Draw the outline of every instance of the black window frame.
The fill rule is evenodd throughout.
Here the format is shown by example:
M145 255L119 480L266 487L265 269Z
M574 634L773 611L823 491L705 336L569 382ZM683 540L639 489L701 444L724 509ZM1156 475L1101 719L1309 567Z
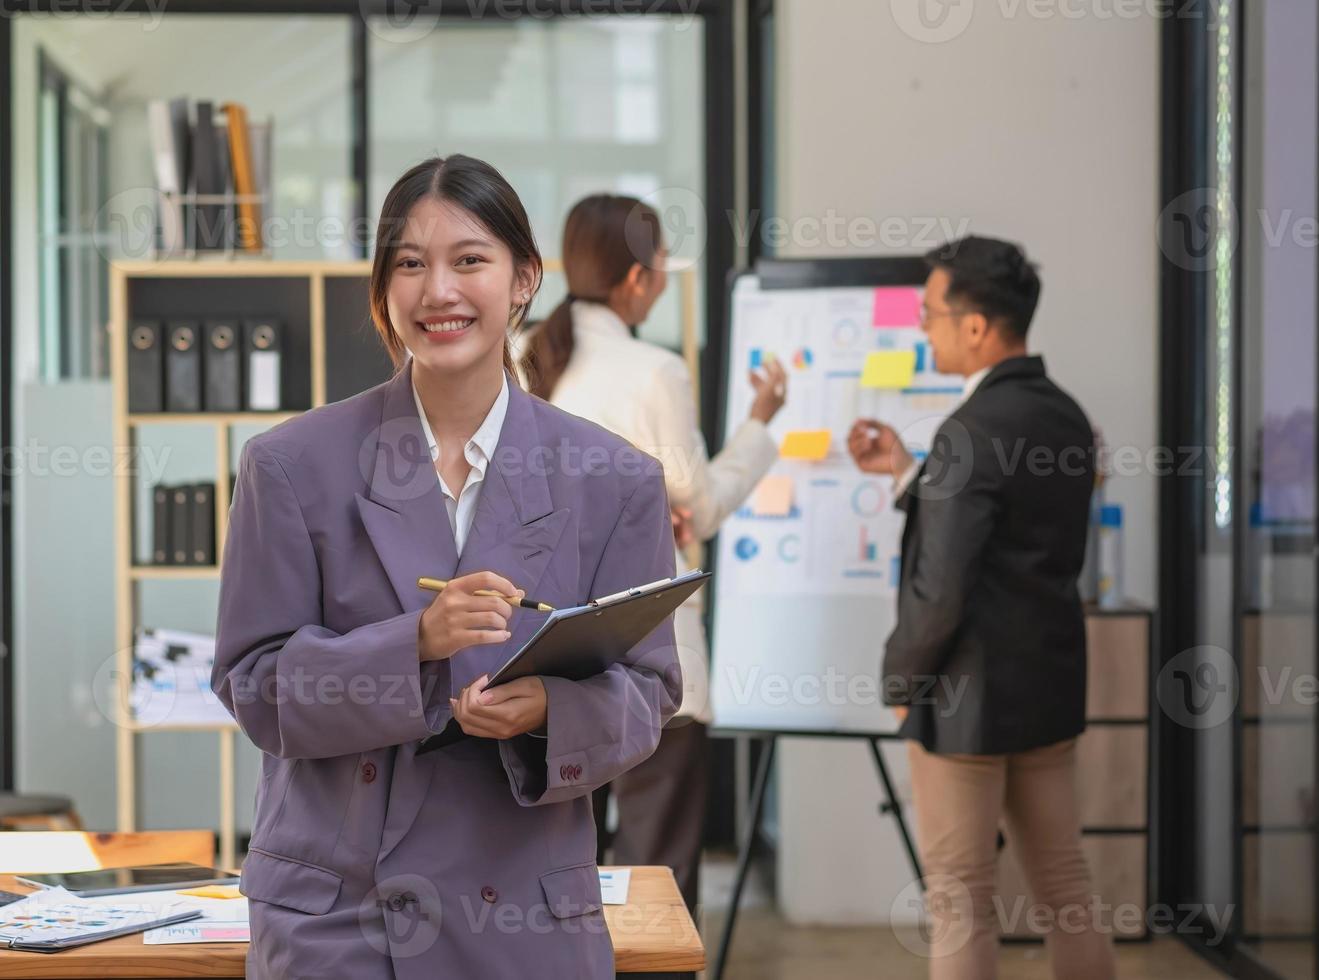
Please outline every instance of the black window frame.
M1166 208L1182 196L1213 187L1211 149L1215 107L1210 71L1217 43L1209 17L1168 18L1162 27L1161 130L1161 207ZM1205 446L1209 422L1206 416L1210 334L1210 271L1188 269L1160 254L1159 444L1166 447ZM1201 872L1194 834L1184 832L1193 823L1203 748L1194 731L1156 710L1151 757L1156 770L1158 824L1150 845L1156 855L1152 900L1166 906L1199 905ZM1158 661L1154 674L1180 652L1199 644L1198 564L1205 548L1206 483L1203 477L1176 474L1159 477ZM1234 912L1225 944L1213 949L1203 941L1211 925L1202 919L1178 925L1178 932L1191 949L1229 975L1247 980L1279 980L1280 975L1259 957L1244 930L1245 904L1241 707L1233 713L1231 852L1220 859L1230 863ZM1236 451L1232 465L1232 605L1234 650L1243 650L1247 524L1241 503L1247 464ZM1248 76L1246 22L1241 4L1231 7L1236 44L1235 101L1230 137L1233 147L1232 197L1239 211L1244 198L1245 83ZM1237 285L1232 300L1232 446L1242 446L1243 352L1242 270L1244 237L1233 252L1231 273ZM1319 882L1319 825L1311 825L1314 882ZM1319 787L1319 729L1316 725L1315 785ZM1319 937L1319 893L1315 897L1313 936ZM1319 979L1319 959L1316 955L1314 976ZM1319 617L1318 594L1313 607ZM1319 459L1319 435L1314 456Z

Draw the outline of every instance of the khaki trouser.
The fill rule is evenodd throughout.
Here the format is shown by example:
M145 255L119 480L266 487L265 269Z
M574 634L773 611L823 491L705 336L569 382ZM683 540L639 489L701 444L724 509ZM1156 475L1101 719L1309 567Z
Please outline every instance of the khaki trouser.
M1115 970L1110 936L1092 917L1096 903L1081 845L1079 812L1076 797L1076 739L1010 755L933 755L916 742L908 742L918 842L925 878L931 980L992 980L996 975L999 923L994 902L998 828L1003 822L1027 880L1033 901L1047 912L1051 926L1046 939L1055 978L1070 980L1112 980Z

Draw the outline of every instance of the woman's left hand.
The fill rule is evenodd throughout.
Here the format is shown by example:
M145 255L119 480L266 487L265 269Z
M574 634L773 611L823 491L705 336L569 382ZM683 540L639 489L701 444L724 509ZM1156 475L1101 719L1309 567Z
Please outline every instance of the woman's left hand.
M671 521L673 526L676 546L679 550L685 549L695 538L692 520L692 509L688 507L672 507L671 512Z
M543 682L538 676L519 678L489 690L485 689L490 677L484 675L462 690L458 698L450 698L453 715L465 733L472 736L496 739L507 739L543 728L547 721L547 696Z

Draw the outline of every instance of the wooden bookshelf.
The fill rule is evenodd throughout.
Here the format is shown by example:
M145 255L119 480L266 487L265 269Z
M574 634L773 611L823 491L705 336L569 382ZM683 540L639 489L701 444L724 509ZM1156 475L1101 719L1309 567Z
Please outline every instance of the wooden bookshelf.
M225 427L241 424L260 424L273 425L297 416L295 412L188 413L130 413L127 417L127 421L130 426L142 426L156 424L209 424Z
M115 444L134 452L142 427L211 426L214 444L216 562L223 549L228 517L233 429L237 426L272 426L326 402L326 282L353 279L364 289L370 273L369 262L293 262L250 260L219 261L207 259L113 263L111 270L111 355ZM127 409L126 324L135 316L205 316L209 314L263 315L274 312L284 319L289 335L282 366L281 387L297 410L258 412L129 413ZM224 868L235 865L234 723L145 725L128 715L133 679L133 652L144 583L167 581L217 581L220 566L145 565L135 553L138 489L137 476L130 471L115 478L116 588L117 712L117 824L120 832L137 829L137 736L153 733L204 732L218 736L220 769L219 862ZM365 322L366 306L362 306L357 320Z

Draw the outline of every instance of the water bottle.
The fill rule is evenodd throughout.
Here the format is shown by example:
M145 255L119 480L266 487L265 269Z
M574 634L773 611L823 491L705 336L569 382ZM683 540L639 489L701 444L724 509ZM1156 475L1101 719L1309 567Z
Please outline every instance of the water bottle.
M1099 607L1109 609L1122 607L1124 601L1122 578L1123 551L1122 542L1122 506L1109 504L1100 508L1098 560L1099 569L1098 600Z

